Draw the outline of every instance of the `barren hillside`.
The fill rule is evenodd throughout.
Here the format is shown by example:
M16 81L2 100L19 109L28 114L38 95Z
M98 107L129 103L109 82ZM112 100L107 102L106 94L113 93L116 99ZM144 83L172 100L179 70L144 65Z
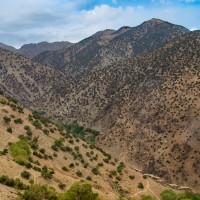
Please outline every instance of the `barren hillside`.
M59 123L55 123L50 121L37 112L32 112L17 104L15 100L0 95L0 125L1 129L0 152L0 182L3 180L2 176L7 176L14 179L20 179L23 183L28 184L31 179L34 184L46 184L54 188L59 192L65 192L73 183L81 180L92 185L95 191L98 192L103 199L116 200L120 194L125 197L132 197L147 194L154 196L159 196L160 192L168 187L163 182L163 184L147 176L145 177L135 169L131 168L128 163L122 163L121 157L117 159L101 149L87 143L65 130ZM16 199L17 191L0 183L0 195L2 200L12 199ZM140 182L143 183L144 189L137 188ZM27 159L25 152L29 152ZM47 171L44 170L46 165ZM24 149L20 151L19 148ZM22 174L26 171L25 175Z
M168 183L183 185L191 187L199 192L200 162L200 128L199 124L200 106L200 31L190 32L169 42L163 46L153 51L138 55L129 59L125 59L111 65L103 65L99 68L93 67L84 68L83 64L84 73L76 70L76 64L70 74L61 72L47 66L41 65L23 57L0 48L0 84L2 89L6 92L14 96L27 106L39 109L45 111L47 115L55 119L61 119L66 122L71 122L75 120L89 127L94 127L101 132L96 141L98 145L125 162L139 168L145 173L151 173L157 176L163 177ZM107 31L96 35L101 38L106 35L106 39L104 42L109 40L108 37L113 31L108 29ZM164 23L154 19L156 26L160 26ZM91 41L90 39L85 41L86 47ZM153 40L149 45L155 48ZM127 34L131 29L126 30L123 34ZM143 24L148 27L148 23ZM172 33L171 38L174 37Z

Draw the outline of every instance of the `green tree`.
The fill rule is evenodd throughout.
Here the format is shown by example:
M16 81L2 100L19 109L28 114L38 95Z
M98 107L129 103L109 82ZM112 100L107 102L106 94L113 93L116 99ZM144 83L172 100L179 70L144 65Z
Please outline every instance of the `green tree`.
M46 166L43 166L41 172L42 177L46 179L51 179L54 173L54 171L50 169Z
M170 190L165 190L162 192L161 192L160 196L161 194L161 199L164 200L177 200L177 195L174 191Z
M11 120L9 117L5 116L3 118L5 123L9 123Z
M11 156L13 157L15 161L19 163L20 162L22 162L27 163L30 157L31 153L29 144L24 140L20 140L17 142L12 144L9 149L10 151Z
M62 194L59 196L59 200L100 200L99 195L97 193L93 193L92 188L93 187L89 184L79 182L72 185L72 186L66 193Z
M31 185L29 189L25 190L25 192L21 194L20 199L21 200L42 200L46 199L51 200L58 200L57 194L56 193L54 189L50 188L47 188L49 187L42 185L44 186L40 185Z
M148 195L143 195L141 199L142 200L154 200L156 199L152 196Z

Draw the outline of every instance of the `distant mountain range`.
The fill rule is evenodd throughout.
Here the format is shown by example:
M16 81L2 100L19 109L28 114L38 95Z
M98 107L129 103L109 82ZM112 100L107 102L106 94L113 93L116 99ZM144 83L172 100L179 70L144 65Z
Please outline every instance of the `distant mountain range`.
M98 145L123 161L137 167L146 173L151 173L162 178L169 183L189 186L199 192L200 178L200 149L200 59L200 31L190 31L186 28L153 18L136 27L123 27L117 31L108 29L97 33L67 48L49 52L44 52L34 57L33 61L10 51L0 49L0 83L1 89L20 100L27 107L45 111L47 115L54 119L70 122L76 121L88 127L92 127L102 132L95 141Z
M67 42L55 42L51 43L45 42L42 42L38 43L34 43L36 44L30 43L32 44L27 44L23 45L20 49L17 49L13 47L6 45L2 43L0 43L0 46L1 48L9 50L22 55L29 58L32 58L43 52L48 51L52 51L59 50L64 48L68 48L69 46L73 45L73 43Z

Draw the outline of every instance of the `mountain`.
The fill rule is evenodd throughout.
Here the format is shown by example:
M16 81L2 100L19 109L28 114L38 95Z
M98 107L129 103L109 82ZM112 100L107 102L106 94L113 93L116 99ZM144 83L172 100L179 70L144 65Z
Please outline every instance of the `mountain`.
M136 27L123 27L117 31L111 30L107 30L99 32L88 38L76 44L69 48L58 51L50 52L45 52L35 57L34 60L40 63L46 64L69 74L73 76L78 78L88 71L94 68L94 70L111 64L116 63L121 60L135 56L147 52L149 52L161 46L174 38L189 32L189 30L181 26L175 25L161 20L155 19L147 21Z
M43 52L49 51L53 51L67 48L73 45L73 43L62 41L64 42L56 42L50 43L46 42L42 42L34 44L33 43L29 44L26 44L21 47L17 52L22 55L29 58L32 58Z
M57 62L57 68L50 67L37 63L11 52L0 49L0 86L7 93L15 97L28 107L44 111L52 118L69 122L77 121L87 127L91 127L101 132L96 139L97 145L108 151L117 158L140 169L145 173L151 173L162 178L169 183L189 186L199 192L199 172L200 157L199 116L200 112L199 91L200 31L190 32L183 28L160 20L153 19L135 28L125 27L118 31L108 30L100 32L65 50L51 52L52 60ZM130 56L127 50L126 43L131 44ZM112 57L108 52L115 52ZM114 43L119 45L114 48ZM117 55L122 55L119 59Z
M71 92L69 88L73 87L69 85L74 85L73 81L61 72L55 70L49 67L35 63L31 60L20 55L4 49L0 49L0 88L6 92L19 100L29 107L36 107L41 106L41 108L45 107L51 109L56 109L47 104L47 100L49 103L52 101L55 107L56 100L58 102L62 101L63 96Z
M131 162L133 166L137 166L147 173L151 173L163 177L167 181L171 183L176 183L189 186L199 190L199 181L200 171L198 166L200 162L200 153L199 149L200 141L200 105L199 96L200 87L199 83L200 79L199 74L200 70L199 66L200 60L200 31L196 31L187 34L174 40L162 47L152 52L141 55L103 68L94 72L89 73L80 80L70 96L70 104L66 103L60 107L66 119L75 119L101 130L101 134L97 140L98 145L115 155L120 155L127 161Z
M55 42L51 43L45 42L36 43L26 44L21 47L22 48L17 49L11 46L6 45L2 43L0 43L0 48L2 48L19 54L24 56L28 58L32 58L36 56L41 53L46 52L58 50L67 48L73 45L73 43L62 41L64 42Z
M17 52L17 48L16 50L14 47L6 45L2 43L0 43L0 48L2 48L10 51Z
M44 194L45 187L51 187L51 195L46 199L53 199L58 200L57 195L53 198L51 197L56 191L62 193L67 191L71 185L79 181L83 183L88 183L93 186L93 190L99 194L102 200L117 200L119 196L129 197L140 196L140 194L159 196L160 192L170 187L160 180L149 177L150 175L143 176L143 174L135 169L131 168L127 163L123 163L101 149L87 143L73 134L69 130L65 130L61 124L51 121L43 116L43 114L35 111L31 111L18 104L14 98L6 97L1 92L0 99L0 129L3 137L0 141L0 188L1 200L17 199L18 194L26 190L24 194L30 195L29 198L19 198L22 199L33 199L42 200L41 195L37 198L31 198L30 196L39 195L38 190L39 186L34 184L48 185L41 187ZM80 129L88 134L94 134L94 130L84 128L74 124L70 130ZM33 188L34 193L25 193ZM24 184L29 185L29 189L25 187ZM138 185L140 182L140 189Z

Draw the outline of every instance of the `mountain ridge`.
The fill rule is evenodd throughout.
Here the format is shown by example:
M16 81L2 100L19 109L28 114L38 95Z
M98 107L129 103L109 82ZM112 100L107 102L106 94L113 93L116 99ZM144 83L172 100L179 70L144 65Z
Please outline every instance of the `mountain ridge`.
M66 41L56 42L54 42L50 43L45 41L43 42L35 43L25 44L18 49L11 46L5 45L7 44L0 43L0 47L7 50L17 53L24 56L28 58L32 58L43 52L48 51L53 51L70 47L70 46L74 44Z
M162 46L169 41L190 31L182 26L175 25L165 21L152 19L141 24L135 27L125 29L125 31L120 32L119 30L114 32L112 31L110 35L106 34L99 37L90 37L77 43L71 47L65 50L57 51L46 53L40 54L33 59L40 63L49 65L50 66L72 75L78 78L86 72L92 68L95 70L100 67L112 64L124 59L139 55L139 54L150 51ZM105 33L106 29L105 31L100 33Z
M27 105L45 111L49 116L70 122L77 121L84 125L100 130L101 134L96 139L97 144L122 160L128 162L147 173L161 176L170 183L190 186L198 191L200 172L198 166L200 162L199 151L199 119L200 110L199 93L200 31L190 32L184 29L179 31L179 27L153 20L158 26L148 29L149 21L142 27L136 28L138 32L133 31L133 35L138 39L134 41L135 46L141 44L140 49L134 49L136 56L126 57L129 52L125 51L128 46L118 45L121 49L115 53L123 52L124 57L115 63L109 60L109 52L113 52L114 47L109 49L100 56L108 55L108 65L102 65L101 61L96 65L93 61L99 54L89 54L92 49L101 52L111 41L115 40L114 35L98 36L95 41L88 38L66 50L60 50L61 54L51 51L51 55L57 57L58 69L42 65L7 51L1 50L0 72L1 80L1 85L9 90L11 94ZM66 65L63 55L68 60L73 59L79 56L80 60L70 64L86 62L89 57L89 62L82 66L76 65L65 72L61 67ZM128 32L133 30L129 29L125 32L125 41L132 41L131 36ZM73 49L77 55L70 57L73 52L68 49ZM165 28L169 31L163 36ZM87 50L87 56L81 52ZM121 41L118 37L115 44ZM71 51L68 56L65 51ZM141 35L139 30L146 34ZM164 37L171 33L169 38Z

